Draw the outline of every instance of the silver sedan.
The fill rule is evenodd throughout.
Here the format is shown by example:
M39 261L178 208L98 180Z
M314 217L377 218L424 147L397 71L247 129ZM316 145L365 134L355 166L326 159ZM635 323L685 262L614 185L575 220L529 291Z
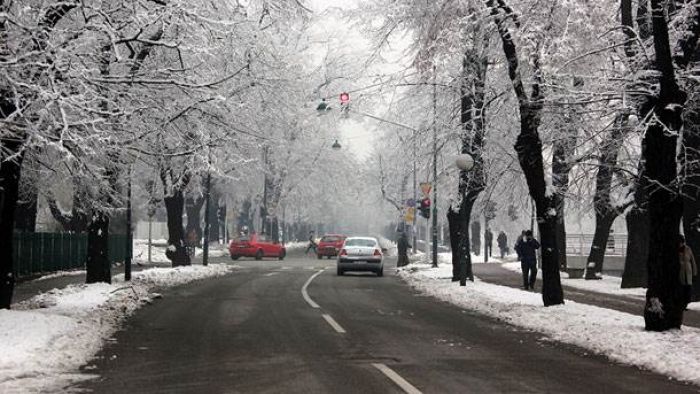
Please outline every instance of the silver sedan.
M383 251L377 239L370 237L348 237L345 241L339 253L337 261L337 274L342 275L347 271L370 271L375 273L379 276L383 276Z

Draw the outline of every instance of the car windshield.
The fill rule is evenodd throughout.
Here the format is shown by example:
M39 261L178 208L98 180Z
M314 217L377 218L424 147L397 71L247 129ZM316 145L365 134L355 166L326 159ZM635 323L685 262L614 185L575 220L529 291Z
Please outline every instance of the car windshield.
M374 247L376 246L376 242L374 240L368 239L348 239L345 244L345 246L364 247Z
M342 238L338 236L324 236L321 240L321 242L337 242L342 240Z
M234 240L237 242L245 242L250 241L250 236L248 235L241 235Z

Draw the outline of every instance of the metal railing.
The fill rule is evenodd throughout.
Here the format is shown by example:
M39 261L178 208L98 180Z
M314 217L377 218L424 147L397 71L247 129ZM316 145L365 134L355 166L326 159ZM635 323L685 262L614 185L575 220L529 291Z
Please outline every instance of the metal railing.
M566 239L566 251L567 255L577 255L588 256L593 240L593 234L567 234ZM627 240L627 234L610 234L605 250L605 255L614 256L626 256Z
M23 233L15 232L13 238L13 263L14 271L18 277L27 276L39 273L52 272L71 269L84 268L87 255L87 234L67 233ZM124 261L126 253L125 247L126 235L122 234L109 234L108 258L112 263Z

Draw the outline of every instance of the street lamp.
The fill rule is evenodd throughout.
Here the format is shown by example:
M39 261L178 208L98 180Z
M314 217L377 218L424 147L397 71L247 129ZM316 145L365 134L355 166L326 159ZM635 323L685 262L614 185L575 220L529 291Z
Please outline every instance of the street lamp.
M340 150L342 147L339 143L337 139L336 139L334 143L333 143L331 147L332 147L332 149L336 150Z
M468 153L464 153L459 155L455 158L455 165L461 170L466 171L470 171L474 166L474 161L473 157L469 154Z

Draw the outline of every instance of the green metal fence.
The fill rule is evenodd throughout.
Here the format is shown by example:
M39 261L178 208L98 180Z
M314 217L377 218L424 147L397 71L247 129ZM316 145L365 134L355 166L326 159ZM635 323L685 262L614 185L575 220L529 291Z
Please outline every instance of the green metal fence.
M71 269L84 268L87 254L87 234L65 233L21 233L15 232L13 239L13 262L15 271L19 277L45 272L52 272ZM110 234L109 238L108 255L111 262L123 262L126 254L125 246L126 235L122 234Z

